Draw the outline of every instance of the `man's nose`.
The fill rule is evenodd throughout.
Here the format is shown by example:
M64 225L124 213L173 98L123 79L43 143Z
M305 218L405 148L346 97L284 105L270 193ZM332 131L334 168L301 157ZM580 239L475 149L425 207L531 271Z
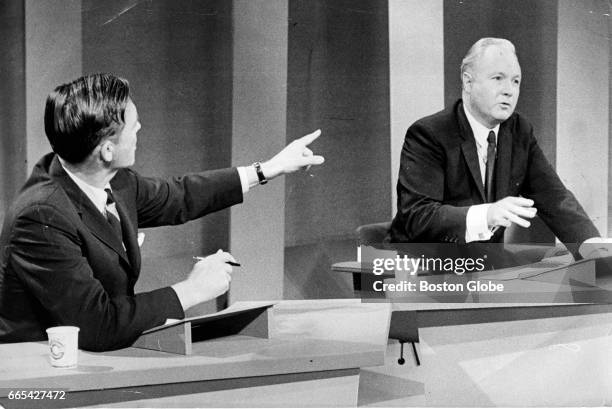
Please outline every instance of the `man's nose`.
M502 91L503 95L506 96L510 97L514 95L516 91L514 83L510 80L507 80L503 82Z

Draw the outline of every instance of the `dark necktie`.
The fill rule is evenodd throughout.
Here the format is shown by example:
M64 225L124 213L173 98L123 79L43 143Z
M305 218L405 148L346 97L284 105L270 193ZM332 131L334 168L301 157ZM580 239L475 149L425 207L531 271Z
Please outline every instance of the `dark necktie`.
M487 150L487 157L485 179L485 184L486 198L488 203L494 202L493 185L493 176L495 165L496 148L495 137L495 133L492 131L490 131L487 138L488 145Z
M105 191L107 193L106 210L106 217L109 224L110 224L120 241L123 242L122 237L122 230L121 225L116 208L115 201L114 197L111 190L107 188Z

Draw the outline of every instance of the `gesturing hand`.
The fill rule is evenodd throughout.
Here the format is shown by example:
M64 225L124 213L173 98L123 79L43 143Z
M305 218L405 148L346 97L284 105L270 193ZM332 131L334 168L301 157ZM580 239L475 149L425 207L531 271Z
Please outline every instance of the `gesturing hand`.
M319 137L322 131L318 130L314 132L297 139L292 142L267 162L262 163L262 170L266 178L270 179L283 174L291 173L303 168L324 163L324 157L314 154L307 146Z
M523 227L530 227L530 222L524 219L526 218L530 219L536 216L537 209L533 207L533 200L525 198L508 196L494 203L492 203L487 212L487 220L489 228L500 226L508 227L513 223Z

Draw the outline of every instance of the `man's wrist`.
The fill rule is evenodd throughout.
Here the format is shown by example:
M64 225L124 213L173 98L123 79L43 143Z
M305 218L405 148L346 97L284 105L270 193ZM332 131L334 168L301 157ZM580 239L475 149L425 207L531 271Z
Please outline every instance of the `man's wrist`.
M282 173L282 168L271 161L266 161L268 162L262 162L261 165L261 170L263 174L267 180L270 180L278 176Z
M263 185L267 183L268 181L262 170L261 163L259 162L255 162L252 166L254 167L257 177L259 185Z
M488 226L487 219L487 213L491 203L484 203L486 204L474 205L469 208L466 217L466 236L465 241L467 242L488 240L492 237L492 233Z
M257 185L262 184L258 175L254 164L249 166L239 167L238 171L241 176L241 182L243 186L243 193L245 193L251 188ZM269 161L260 163L260 169L262 174L264 178L268 181L278 176L281 172L281 168L273 163Z
M175 292L184 311L196 304L192 298L192 292L189 285L186 281L182 281L170 286Z

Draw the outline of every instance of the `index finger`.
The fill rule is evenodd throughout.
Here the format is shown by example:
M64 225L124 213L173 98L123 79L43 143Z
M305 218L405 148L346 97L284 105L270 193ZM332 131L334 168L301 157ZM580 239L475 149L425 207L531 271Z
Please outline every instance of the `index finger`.
M220 251L214 254L219 257L221 261L226 262L230 261L236 263L236 261L234 257L229 253L227 252Z
M319 137L321 133L321 130L319 129L314 132L310 134L304 136L300 138L300 141L304 143L305 146L309 145L311 143Z

